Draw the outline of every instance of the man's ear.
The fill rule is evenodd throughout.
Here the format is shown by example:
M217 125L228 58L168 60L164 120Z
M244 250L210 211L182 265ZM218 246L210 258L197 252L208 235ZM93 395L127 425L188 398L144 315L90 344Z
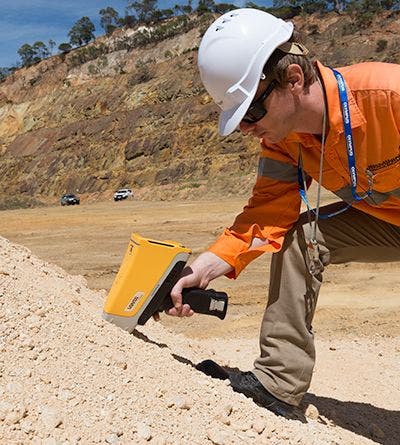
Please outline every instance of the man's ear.
M303 91L304 83L304 74L301 67L297 64L290 64L286 70L287 86L289 90L293 94L297 96Z

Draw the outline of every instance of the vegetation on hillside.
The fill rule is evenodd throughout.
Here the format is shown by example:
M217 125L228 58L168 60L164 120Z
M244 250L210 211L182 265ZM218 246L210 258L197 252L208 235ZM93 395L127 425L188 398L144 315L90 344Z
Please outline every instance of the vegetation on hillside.
M119 43L122 49L129 49L168 38L200 25L205 29L213 18L212 14L222 14L237 7L230 3L217 3L213 0L198 0L196 8L192 4L192 0L187 0L187 4L177 5L168 9L157 9L158 0L139 0L133 1L127 0L126 14L122 16L111 6L103 8L99 11L100 24L106 35L110 35L118 28L137 28L138 31L133 38L124 43ZM282 18L288 19L300 14L318 13L323 14L333 10L340 14L345 14L351 17L353 30L365 28L369 26L375 14L385 10L390 10L397 14L400 9L400 0L273 0L273 8L263 7L252 1L248 1L244 6L264 10ZM84 16L76 22L68 33L69 42L63 42L58 45L59 54L70 52L74 48L78 50L72 59L75 66L98 57L100 51L104 54L108 52L107 45L101 44L94 48L86 45L95 39L95 26L88 16ZM56 42L50 38L47 44L41 41L37 41L33 44L25 43L18 50L20 61L19 66L0 68L0 82L17 69L21 67L28 67L52 56Z
M158 9L157 4L158 0L148 0L128 1L124 16L120 16L118 12L111 6L99 10L100 24L106 34L109 35L113 33L115 29L125 27L129 28L138 27L145 25L150 26L155 26L172 18L183 18L190 14L194 13L198 16L211 12L222 13L237 7L235 5L227 3L215 3L214 0L199 0L196 8L192 8L192 0L187 0L187 4L180 5L176 5L171 9ZM20 58L20 62L17 66L0 68L0 81L4 80L10 73L21 67L29 67L53 55L53 49L57 43L51 39L47 44L39 40L33 44L25 43L19 48L17 52ZM63 42L58 45L58 49L61 54L86 45L95 39L95 26L88 16L84 16L75 23L68 33L69 42ZM185 32L188 28L180 26L180 31ZM145 44L148 39L140 37ZM170 37L170 33L166 32L165 38ZM182 20L174 23L182 23L186 20Z

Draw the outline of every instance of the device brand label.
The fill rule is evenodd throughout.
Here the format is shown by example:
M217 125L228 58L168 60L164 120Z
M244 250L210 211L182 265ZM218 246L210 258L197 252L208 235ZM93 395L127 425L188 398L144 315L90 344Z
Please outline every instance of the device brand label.
M138 302L143 297L144 293L143 291L138 291L132 298L129 303L125 309L125 312L129 312L133 310Z

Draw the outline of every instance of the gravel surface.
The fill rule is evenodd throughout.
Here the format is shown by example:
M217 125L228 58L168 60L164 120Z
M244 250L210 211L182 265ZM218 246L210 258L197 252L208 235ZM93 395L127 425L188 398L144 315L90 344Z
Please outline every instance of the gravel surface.
M177 334L153 320L132 335L102 320L101 313L106 293L90 291L82 277L69 275L58 267L41 261L25 248L0 238L0 444L41 444L45 445L106 443L111 444L286 444L308 445L335 444L398 444L400 418L399 414L400 348L399 338L366 338L317 343L319 358L312 387L303 407L309 420L307 424L278 418L242 395L233 392L227 381L214 380L198 372L192 365L206 358L211 358L226 366L248 369L257 350L257 340L236 338L195 340Z

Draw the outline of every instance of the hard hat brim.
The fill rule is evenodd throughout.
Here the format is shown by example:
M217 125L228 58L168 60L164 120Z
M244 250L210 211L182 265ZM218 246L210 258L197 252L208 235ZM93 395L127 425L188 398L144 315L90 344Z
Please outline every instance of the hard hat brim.
M237 128L249 107L256 93L258 87L257 83L246 100L236 107L225 111L221 111L219 118L219 132L221 136L226 136L232 133Z

